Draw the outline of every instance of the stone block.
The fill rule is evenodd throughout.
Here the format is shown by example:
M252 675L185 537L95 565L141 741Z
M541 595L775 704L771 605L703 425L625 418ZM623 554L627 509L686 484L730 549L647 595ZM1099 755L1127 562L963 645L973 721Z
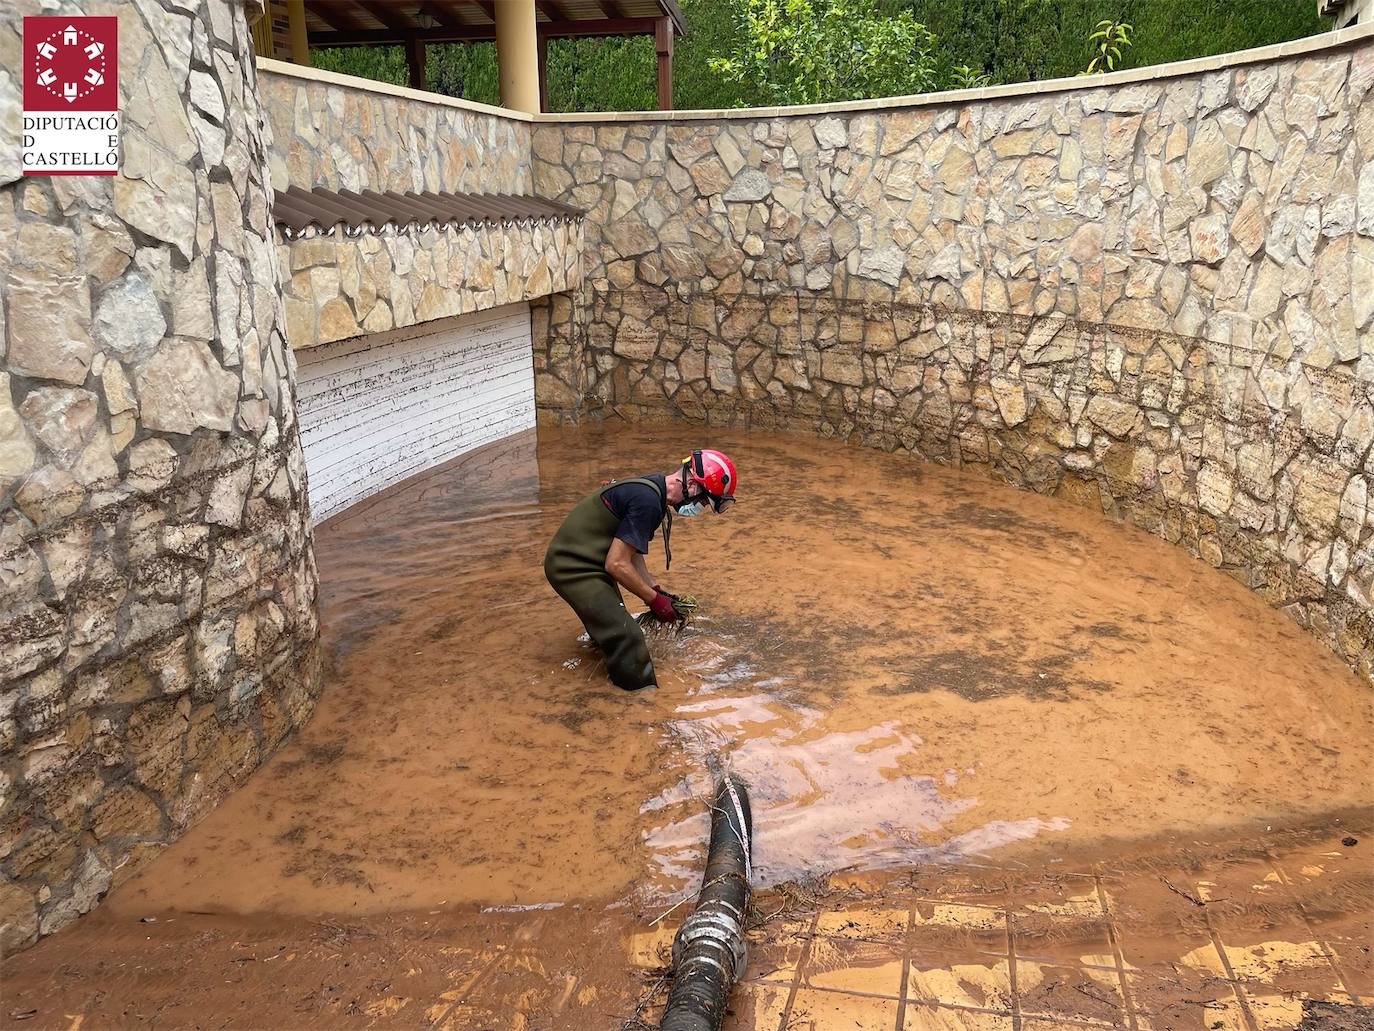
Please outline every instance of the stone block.
M95 352L90 332L91 317L88 288L85 277L65 278L15 272L8 278L6 303L9 334L7 365L11 373L79 385L84 383Z
M1011 428L1019 425L1027 419L1028 405L1026 389L1020 382L995 377L989 386L998 411L1007 427Z
M1224 213L1214 213L1202 218L1194 219L1188 226L1193 259L1210 265L1218 264L1229 254L1229 230Z
M33 465L36 453L33 440L13 404L9 374L0 370L0 492L6 491L15 481L29 472Z
M189 701L184 698L178 701L164 700L149 701L137 706L129 717L126 744L139 784L166 799L173 797L178 790L185 761L184 746L188 723Z
M0 879L0 954L10 955L32 943L37 937L39 925L36 900L28 889L8 879Z
M1135 404L1109 395L1097 394L1090 399L1085 410L1085 415L1088 420L1114 437L1124 437L1131 433L1140 417L1140 410Z
M227 431L231 429L240 387L238 378L221 367L207 346L202 341L169 338L154 355L136 367L135 378L143 422L149 428L177 433L188 434L199 428Z
M91 831L96 840L102 843L125 838L157 840L162 837L163 823L162 814L156 803L143 791L133 786L124 786L110 790L92 810Z

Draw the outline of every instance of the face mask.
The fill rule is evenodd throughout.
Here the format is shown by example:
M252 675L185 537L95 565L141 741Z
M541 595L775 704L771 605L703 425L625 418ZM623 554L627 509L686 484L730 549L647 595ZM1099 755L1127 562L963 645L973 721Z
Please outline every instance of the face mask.
M680 470L680 478L684 501L678 503L674 508L676 514L685 517L692 517L701 514L705 508L705 503L702 499L685 500L689 489L689 482L687 476L687 467L684 462Z

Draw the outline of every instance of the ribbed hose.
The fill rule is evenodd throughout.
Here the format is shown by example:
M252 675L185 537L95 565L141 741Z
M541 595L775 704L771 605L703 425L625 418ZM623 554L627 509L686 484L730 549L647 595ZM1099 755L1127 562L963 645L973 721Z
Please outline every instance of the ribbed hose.
M729 774L718 783L712 813L711 837L703 883L694 912L685 920L673 941L674 978L660 1027L661 1031L719 1031L725 1016L730 989L744 972L746 961L744 926L748 903L751 868L752 820L745 784Z

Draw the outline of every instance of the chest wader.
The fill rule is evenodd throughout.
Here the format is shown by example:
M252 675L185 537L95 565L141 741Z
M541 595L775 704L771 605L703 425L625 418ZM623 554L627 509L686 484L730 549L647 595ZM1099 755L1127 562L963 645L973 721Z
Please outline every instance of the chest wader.
M642 630L625 608L618 584L605 569L605 561L620 522L601 499L607 486L588 495L572 509L550 543L545 556L544 569L548 582L576 613L592 639L602 650L611 680L623 690L637 690L655 683L654 668ZM648 485L662 498L662 490L650 479L629 479L614 484L636 483Z

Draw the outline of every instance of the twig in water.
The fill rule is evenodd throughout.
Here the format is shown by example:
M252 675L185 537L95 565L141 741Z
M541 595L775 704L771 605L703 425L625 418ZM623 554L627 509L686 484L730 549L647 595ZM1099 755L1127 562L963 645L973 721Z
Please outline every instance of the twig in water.
M1099 994L1104 990L1081 983L1076 983L1072 987L1081 994L1097 1002L1102 1003L1113 1004L1114 1000L1110 997L1104 994Z
M654 982L640 997L633 1012L626 1020L622 1026L621 1031L639 1031L643 1029L654 1030L642 1018L642 1013L650 1005L667 982L669 977L669 970L665 969Z
M657 924L667 916L687 902L691 900L692 896L688 895L650 922L649 926L651 927Z
M1160 878L1169 889L1187 900L1195 906L1201 907L1205 907L1206 903L1189 893L1178 888L1166 878L1162 877Z

